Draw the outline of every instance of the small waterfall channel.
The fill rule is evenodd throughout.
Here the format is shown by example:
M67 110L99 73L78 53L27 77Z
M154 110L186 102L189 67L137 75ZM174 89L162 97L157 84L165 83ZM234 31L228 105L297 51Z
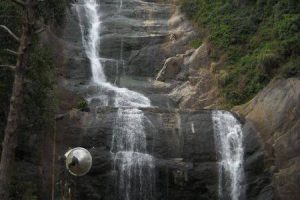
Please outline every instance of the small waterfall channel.
M112 106L118 108L117 115L114 124L111 151L114 158L114 167L116 172L116 176L117 199L122 200L146 200L153 199L155 182L154 177L154 160L152 156L147 153L146 135L144 125L147 121L140 107L150 107L151 103L148 98L141 94L124 88L120 88L108 82L106 78L99 54L101 50L100 38L101 24L100 1L94 0L84 0L74 4L78 17L82 35L82 40L86 54L90 62L92 76L91 85L96 86L101 93L87 99L91 102L96 99L100 102L98 106ZM119 9L122 9L122 2L121 0Z
M232 113L225 111L213 111L212 115L215 135L215 141L219 159L219 200L226 200L228 199L233 200L244 200L244 189L243 185L244 179L243 156L244 158L243 139L243 134L241 125L238 120L234 117Z

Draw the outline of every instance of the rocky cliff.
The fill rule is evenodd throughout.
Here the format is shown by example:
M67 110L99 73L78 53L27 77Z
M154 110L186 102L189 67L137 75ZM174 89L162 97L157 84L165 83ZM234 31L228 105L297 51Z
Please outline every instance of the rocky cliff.
M100 48L100 56L109 80L117 85L141 92L151 99L153 108L142 109L148 121L145 126L147 138L148 150L155 157L156 199L218 199L218 165L214 137L213 124L210 110L203 110L200 108L209 107L216 108L220 103L215 82L214 68L222 65L222 61L214 63L209 59L210 53L210 45L204 42L198 49L191 49L188 45L197 34L194 28L179 10L174 1L109 1L103 0L100 7L102 20ZM116 114L116 108L110 107L97 107L98 102L92 101L89 108L80 106L88 98L99 92L97 88L88 85L91 74L88 61L82 44L79 23L75 8L71 7L66 16L66 21L62 39L57 37L49 32L44 38L63 53L59 59L61 67L57 92L59 99L59 108L57 118L56 158L59 159L68 148L79 146L89 149L93 153L94 163L91 171L87 176L74 178L67 173L61 160L57 162L55 166L56 176L55 181L58 187L55 191L57 196L71 197L75 199L115 199L115 180L111 147L113 127ZM264 150L258 140L259 135L246 122L244 126L245 140L245 155L246 195L247 199L272 199L271 175L263 162L265 158Z
M127 88L141 93L151 100L152 108L140 108L145 116L144 125L147 143L147 152L154 156L155 170L155 199L190 200L198 199L211 200L218 199L219 185L219 162L212 116L213 109L228 107L220 94L218 86L225 81L227 74L223 69L226 58L221 56L218 60L212 59L213 46L206 39L197 48L191 48L190 43L199 36L198 31L180 10L176 0L98 0L101 15L100 60L109 81L115 86ZM118 199L116 192L116 170L114 166L114 157L111 151L112 139L117 112L117 108L109 106L99 106L104 100L95 98L99 93L108 96L115 96L116 92L104 90L90 83L91 72L90 64L85 51L82 37L86 37L87 30L82 30L79 17L75 7L71 4L65 15L63 27L57 28L49 27L41 36L42 45L52 47L57 67L57 84L52 95L52 78L51 82L51 94L37 82L37 97L45 99L45 110L57 104L55 128L52 116L49 122L51 126L46 125L43 120L33 123L36 118L32 117L41 115L34 101L26 104L30 120L24 127L16 153L17 169L15 182L23 181L19 184L13 184L14 189L18 193L11 198L17 199L38 196L45 200L51 198L51 192L55 192L55 197L64 199L111 200ZM300 169L299 158L300 144L299 140L300 110L300 78L276 78L249 102L233 108L232 112L242 124L244 139L244 161L245 177L242 185L245 189L245 200L299 200ZM85 177L73 177L66 171L63 156L67 149L79 146L89 149L93 156L93 168ZM235 1L237 5L244 5L246 1ZM55 97L55 103L51 100L48 96ZM42 97L41 92L46 94ZM113 103L104 102L109 105Z
M187 199L218 199L218 165L216 153L214 134L212 123L211 111L207 110L191 111L172 110L157 108L144 108L143 111L147 120L145 127L147 136L148 151L155 157L156 199L172 199L176 200ZM59 169L63 173L57 178L69 187L75 199L81 199L86 198L90 200L97 199L104 199L106 200L115 199L114 192L115 180L113 164L113 156L110 150L111 146L113 128L117 110L116 108L107 107L98 109L95 113L91 112L83 112L75 110L66 115L58 121L58 128L60 131L57 142L58 146L58 154L63 154L69 147L82 146L91 150L94 159L94 163L91 171L87 176L79 178L73 178L68 175L63 166ZM246 165L245 165L247 181L246 185L247 189L246 193L247 199L272 199L272 191L269 185L270 177L266 171L263 163L264 157L263 151L259 144L255 135L245 126L246 140Z
M246 126L251 127L255 130L264 149L266 156L265 161L267 168L272 174L273 180L272 185L275 190L276 199L288 199L295 200L299 198L299 170L299 159L300 145L299 141L300 109L300 80L296 78L292 78L288 79L275 79L253 99L245 105L235 107L233 110L246 119Z

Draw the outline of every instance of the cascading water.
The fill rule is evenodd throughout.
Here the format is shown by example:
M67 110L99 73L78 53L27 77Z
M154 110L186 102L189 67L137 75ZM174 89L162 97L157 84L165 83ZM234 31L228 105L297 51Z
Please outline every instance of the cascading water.
M101 24L100 17L98 13L99 6L95 0L87 0L83 5L85 6L77 6L77 12L81 13L80 9L84 9L84 12L88 20L89 26L89 30L87 38L86 39L85 30L85 25L84 27L82 16L79 14L80 26L82 34L82 39L86 54L89 58L92 71L93 80L96 84L100 84L106 81L106 79L98 54L98 49L100 45L100 38L99 33L101 28Z
M154 166L153 157L146 153L146 137L144 128L145 118L142 111L136 108L119 108L117 117L115 122L112 145L112 152L116 152L115 157L115 169L117 173L117 179L118 199L131 200L148 200L153 199L154 189Z
M154 187L154 160L152 156L146 153L146 134L144 129L145 117L139 107L151 107L150 100L142 94L123 88L117 87L106 81L105 73L101 64L101 59L99 56L100 45L101 17L99 14L99 3L95 0L86 0L76 4L75 5L78 16L82 34L82 39L86 54L90 61L92 72L92 82L98 87L102 94L92 96L88 98L89 102L93 99L105 99L105 105L117 107L118 110L114 125L111 151L114 156L114 167L116 171L117 195L117 199L124 200L146 200L153 199ZM120 9L122 9L123 2L120 0ZM121 48L121 56L123 54Z
M243 183L244 179L243 158L244 154L243 143L243 135L241 125L237 119L229 112L225 111L213 111L212 115L214 127L216 148L219 154L219 200L226 200L228 199L233 200L243 200L244 192Z

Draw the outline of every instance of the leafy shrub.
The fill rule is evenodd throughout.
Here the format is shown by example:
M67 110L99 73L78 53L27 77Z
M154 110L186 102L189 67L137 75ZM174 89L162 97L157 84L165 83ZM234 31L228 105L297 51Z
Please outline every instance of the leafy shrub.
M77 106L77 109L82 110L84 110L88 108L88 102L83 99L83 100L80 101Z
M281 75L286 78L298 76L299 78L300 74L300 58L298 57L293 59L292 59L287 63L284 65L283 66L280 71Z
M188 46L192 48L196 48L200 47L203 42L201 39L195 39L191 41L188 45Z
M300 5L298 0L250 0L243 4L234 2L238 1L217 0L213 1L209 0L182 0L182 9L190 19L196 22L201 29L206 29L209 34L207 36L214 47L222 50L214 52L219 52L219 56L227 54L227 64L218 76L219 87L228 104L233 105L244 103L250 99L270 81L273 77L278 75L286 77L299 76L299 66L297 62L300 52Z

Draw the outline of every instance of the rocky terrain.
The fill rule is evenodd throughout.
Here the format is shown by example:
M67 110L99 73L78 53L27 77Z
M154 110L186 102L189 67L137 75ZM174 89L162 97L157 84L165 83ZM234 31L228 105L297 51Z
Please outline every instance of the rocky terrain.
M142 110L149 121L146 122L146 128L148 151L155 156L156 192L156 199L217 199L218 184L218 168L212 123L211 110L188 111L163 109L157 108L146 108ZM72 178L64 172L59 178L72 189L72 195L79 199L114 199L114 173L111 149L111 140L115 116L118 109L107 107L101 108L95 113L75 110L62 118L58 122L58 128L60 131L57 142L58 146L58 154L63 154L69 147L78 146L82 146L91 150L94 160L92 171L87 176L80 178ZM255 133L253 130L245 126L246 142L246 160L247 192L246 190L247 199L272 199L272 191L269 184L270 180L270 175L266 171L263 163L264 157L264 153L257 140ZM66 169L61 165L61 173Z
M117 85L141 92L151 99L154 108L148 108L143 111L149 120L146 127L148 150L155 156L157 184L156 199L217 199L218 182L215 146L212 127L211 111L202 109L215 109L221 107L222 99L219 94L216 77L221 75L215 71L222 68L223 61L214 62L210 59L211 45L205 41L198 49L192 49L187 45L198 34L173 1L137 1L133 0L121 1L102 0L101 5L102 26L101 31L101 58L109 80ZM94 95L96 88L91 87L87 89L91 74L88 61L84 52L78 19L73 6L67 13L63 37L58 38L51 31L44 35L44 40L64 53L57 59L61 66L57 93L59 97L59 107L57 118L56 158L59 159L68 148L82 146L91 150L95 161L92 170L87 176L79 178L71 177L65 170L61 160L56 163L56 184L61 186L56 191L57 195L71 196L75 199L113 199L114 187L114 173L112 156L110 151L114 117L117 111L114 107L92 108L77 108L85 97ZM299 195L298 187L299 181L297 174L299 170L299 141L297 129L299 129L299 79L290 79L286 80L275 80L249 103L232 109L242 120L245 137L246 200L288 199L296 200Z
M267 167L273 175L273 180L272 184L275 190L276 199L289 199L294 200L298 199L300 194L299 189L299 170L299 153L300 147L299 143L300 109L300 80L296 78L292 78L288 79L275 79L251 101L244 105L235 107L233 110L246 119L246 126L252 127L258 134L260 142L263 146L266 157L265 162Z
M299 18L289 17L296 13L296 3L285 6L288 1L275 1L273 13L280 18L274 25L282 39L273 38L273 24L268 22L274 17L262 18L260 10L267 9L262 1L258 1L256 13L247 7L250 1L239 0L224 6L217 1L206 5L215 5L206 9L200 1L185 1L185 8L180 9L179 4L182 0L97 0L100 18L100 26L99 59L104 69L110 89L94 84L91 80L92 73L90 60L86 54L85 43L88 37L87 18L78 15L78 5L84 4L84 0L61 1L51 12L51 2L45 10L59 15L51 17L59 18L59 22L48 25L40 35L40 40L35 41L37 48L32 54L34 67L28 71L21 128L16 149L15 163L12 167L11 199L51 199L54 195L56 199L89 200L123 200L117 193L117 172L112 141L118 115L118 109L113 101L120 91L131 100L137 95L150 99L152 106L140 108L144 121L142 126L145 136L147 152L135 151L153 157L155 183L153 200L228 200L230 195L225 194L223 198L218 197L221 190L227 192L228 188L220 189L220 180L229 179L228 174L220 179L220 155L215 128L216 121L212 116L218 108L227 110L236 117L242 126L243 137L244 169L242 187L246 192L240 200L298 200L300 195L300 130L300 78L295 76L300 72L297 68L298 57L294 55L298 50L297 26L291 26ZM93 156L93 165L89 173L82 177L71 176L66 169L64 161L64 153L70 149L79 146L87 148ZM230 104L226 101L220 85L224 86L229 74L242 67L251 68L243 78L243 69L232 75L232 80L226 89L230 90L236 85L239 97L238 102L243 102L243 92L247 90L246 99L250 96L255 98L244 104L232 108L233 95ZM236 59L234 67L225 69L229 54L241 49L237 44L253 34L257 40L246 41L253 46L239 52L247 62L242 66ZM230 34L223 34L223 29L215 28L213 40L203 38L202 28L194 21L206 16L205 21L216 27L226 26ZM5 100L2 107L8 107L12 75L10 71L1 74L1 97ZM20 22L11 19L19 11L13 7L8 8L5 2L1 3L8 26L19 30ZM220 55L216 56L217 49L213 42L218 42L225 46L233 44L234 48L228 49L228 56L223 48ZM2 109L0 129L5 127L7 109ZM261 34L270 33L270 41L262 41ZM16 60L2 53L1 59ZM181 11L191 11L188 18ZM259 67L264 72L260 73L254 71ZM1 45L14 49L9 43ZM234 17L227 16L234 9ZM278 50L271 45L275 40ZM71 3L65 11L60 6L67 7L67 3ZM262 23L258 25L259 21L268 21L267 25ZM13 12L7 16L6 8ZM269 79L259 80L267 75ZM7 40L1 35L1 41ZM190 45L197 40L197 45ZM287 56L283 62L282 55ZM272 79L270 83L261 90L267 83ZM247 13L239 12L239 8ZM251 83L248 88L246 83Z
M217 90L214 80L213 68L219 66L209 60L210 49L209 44L203 43L198 49L189 49L188 44L197 34L189 22L172 1L156 2L134 1L125 1L121 6L120 1L101 1L101 12L103 16L103 24L101 30L101 48L100 52L106 73L110 81L120 86L141 92L151 99L153 108L147 108L143 110L148 120L146 127L148 150L155 157L156 191L156 199L218 199L218 176L217 161L212 124L211 111L201 109L207 107L215 108L218 103ZM80 146L87 148L92 152L94 160L92 170L87 176L79 178L70 177L60 159L56 164L56 184L61 185L56 191L56 196L72 197L76 199L114 199L114 172L111 148L112 129L116 113L116 109L112 107L104 107L78 108L78 104L86 97L94 93L96 88L87 85L91 74L88 61L84 53L78 23L78 18L73 6L68 12L63 36L60 40L49 32L46 39L59 46L64 53L61 62L62 68L60 72L59 84L57 90L60 104L57 119L56 157L59 158L69 148ZM247 199L272 199L271 175L263 162L265 158L264 150L258 140L258 135L255 130L246 123L244 129L246 139L245 150L246 193ZM136 9L132 10L133 5Z

